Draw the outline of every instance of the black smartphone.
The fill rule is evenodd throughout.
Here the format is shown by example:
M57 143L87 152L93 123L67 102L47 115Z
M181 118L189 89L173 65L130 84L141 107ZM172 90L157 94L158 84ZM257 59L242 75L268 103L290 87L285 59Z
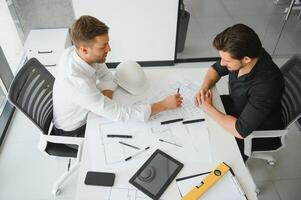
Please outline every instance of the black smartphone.
M113 186L115 178L115 174L114 173L100 172L92 171L88 171L84 182L87 185L107 186Z

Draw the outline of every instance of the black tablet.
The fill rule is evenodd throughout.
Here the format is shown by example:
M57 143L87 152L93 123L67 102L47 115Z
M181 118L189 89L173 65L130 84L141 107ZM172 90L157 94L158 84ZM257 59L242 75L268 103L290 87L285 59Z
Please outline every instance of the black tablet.
M155 200L159 199L160 197L182 168L183 168L183 164L173 158L165 153L157 149L150 157L142 166L133 176L129 181L132 184L137 188L150 197Z

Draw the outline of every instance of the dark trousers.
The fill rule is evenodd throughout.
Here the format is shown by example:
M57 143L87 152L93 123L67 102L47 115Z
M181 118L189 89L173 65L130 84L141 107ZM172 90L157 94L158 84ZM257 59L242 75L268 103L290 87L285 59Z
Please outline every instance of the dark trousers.
M83 137L85 136L86 124L82 126L75 130L71 131L65 131L61 129L57 129L54 125L52 133L54 135L66 136L71 137ZM77 145L69 144L64 144L67 146L74 149L78 149L78 146Z
M263 151L274 150L280 147L281 146L281 142L280 138L276 137L278 138L257 138L252 140L252 151ZM226 114L231 115L237 118L239 117L240 113L238 110L236 110L230 95L220 95L221 99L226 112ZM239 148L241 154L244 161L245 163L248 158L249 157L244 154L244 140L242 139L235 138Z

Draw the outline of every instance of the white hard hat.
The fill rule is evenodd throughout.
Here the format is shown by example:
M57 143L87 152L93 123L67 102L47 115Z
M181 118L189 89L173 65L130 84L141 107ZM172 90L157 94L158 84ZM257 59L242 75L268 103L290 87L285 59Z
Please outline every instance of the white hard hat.
M142 93L147 89L149 85L145 74L142 68L137 62L133 61L124 61L126 62L121 62L117 67L115 71L115 82L121 87L130 93L134 95L137 95Z

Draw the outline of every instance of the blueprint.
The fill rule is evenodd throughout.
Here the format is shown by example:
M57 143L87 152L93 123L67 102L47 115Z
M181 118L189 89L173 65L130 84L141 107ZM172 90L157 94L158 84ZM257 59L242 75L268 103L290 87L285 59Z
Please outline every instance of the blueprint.
M134 96L129 94L123 90L119 88L114 94L114 100L115 100L123 104L129 105L136 104L149 104L163 100L164 98L168 96L176 93L179 87L180 93L183 98L183 104L181 108L176 109L163 112L156 115L152 117L151 121L158 122L171 119L180 118L187 120L199 118L204 118L204 112L199 108L194 105L194 98L199 86L178 74L176 74L168 77L163 80L160 80L160 83L152 83L151 85L145 93L139 96ZM164 85L164 87L161 86Z
M100 123L99 127L100 141L102 147L106 165L110 165L118 163L124 163L126 158L135 154L140 150L135 149L121 144L118 142L121 141L133 145L142 149L149 147L153 150L158 149L170 154L176 154L181 156L181 162L195 162L196 160L203 163L209 163L212 161L210 148L210 144L208 132L205 122L189 124L175 123L164 125L159 125L152 123L148 123L130 122L126 123L120 122L106 122L104 123ZM105 136L109 133L112 134L124 134L131 135L134 137L129 139L117 138L109 138ZM151 154L145 153L136 158L136 156L133 160L147 157ZM160 140L168 141L166 142L161 142Z
M149 146L153 149L158 148L164 151L168 152L172 151L177 150L178 146L167 144L169 145L159 143L159 139L163 139L175 143L177 143L175 135L170 126L163 126L161 125L157 127L148 126L148 125L144 123L134 122L122 123L124 122L105 122L99 124L100 141L103 148L104 155L105 161L107 165L124 162L126 158L135 154L140 150L135 149L121 144L119 143L120 141L143 149ZM119 138L108 138L107 136L109 134L130 135L133 137L129 139Z
M160 84L154 82L143 95L135 96L129 94L120 88L114 93L113 99L120 103L127 105L140 104L147 104L161 100L167 96L176 93L179 87L183 100L183 107L163 112L153 116L147 123L139 122L114 122L107 120L98 121L98 133L93 137L99 139L92 141L90 153L93 158L93 165L100 166L102 162L107 166L116 169L122 169L125 163L131 166L141 163L147 159L154 150L159 149L169 154L174 156L184 163L196 162L205 163L212 163L210 141L206 121L189 124L184 124L180 121L175 123L161 125L162 121L180 118L187 120L206 118L202 110L194 105L194 96L198 88L197 85L179 75L173 75L163 80L160 80ZM144 149L149 146L151 148L144 153L140 154L127 161L125 159L136 154L139 150L120 144L120 142L126 143ZM132 135L132 138L108 138L107 134ZM94 155L99 151L103 152L103 155Z
M112 187L107 197L107 200L151 200L151 198L150 198L144 194L140 191L134 188L120 187Z

